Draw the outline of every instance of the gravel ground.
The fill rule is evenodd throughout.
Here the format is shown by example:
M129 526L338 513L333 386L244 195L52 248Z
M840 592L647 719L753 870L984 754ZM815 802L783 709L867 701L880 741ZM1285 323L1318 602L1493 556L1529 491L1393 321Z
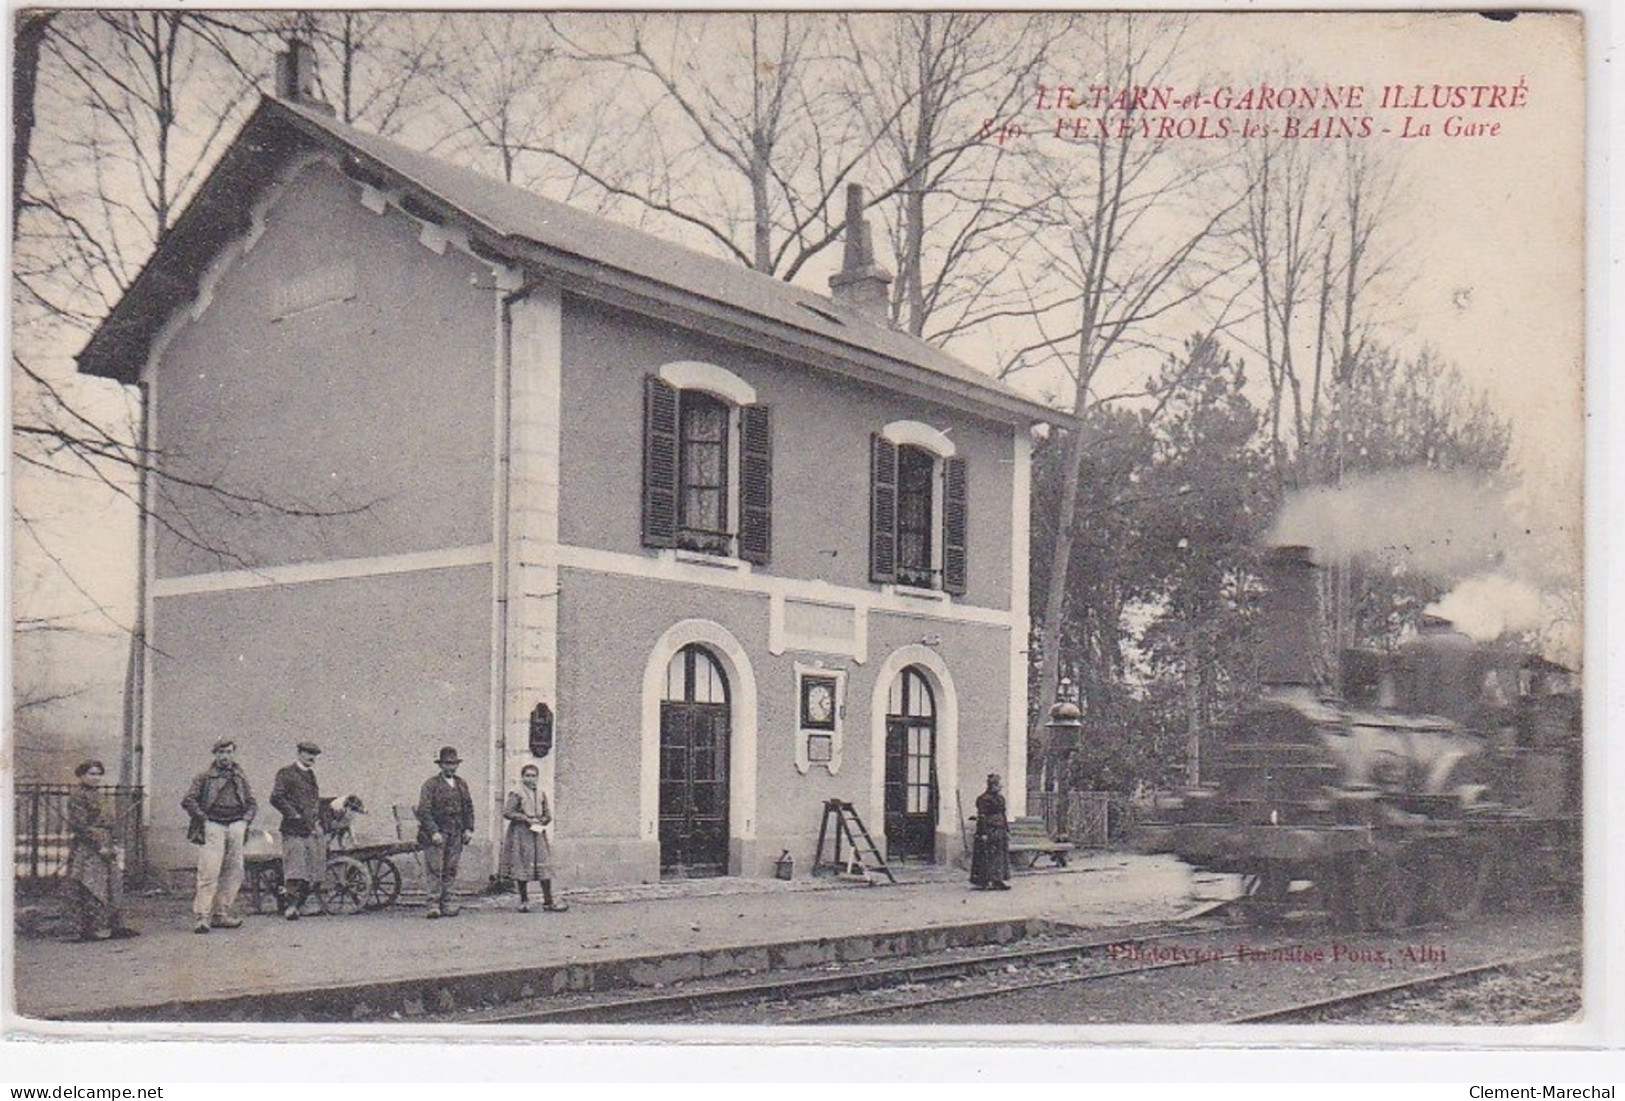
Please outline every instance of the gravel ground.
M1342 1024L1524 1024L1560 1022L1576 1018L1581 1012L1581 967L1578 955L1551 962L1491 974L1460 988L1398 996L1384 1004L1368 1006L1351 1013L1321 1019Z
M1522 959L1579 947L1578 918L1571 914L1502 915L1467 926L1411 930L1408 938L1343 937L1315 929L1196 935L1164 946L1203 960L1193 965L1098 977L1125 964L1095 960L1036 968L1007 967L1003 972L930 985L712 1013L685 1019L685 1024L802 1023L815 1016L835 1024L844 1012L847 1020L877 1023L1054 1025L1091 1024L1185 1024L1221 1022L1482 964ZM1541 991L1541 1006L1579 1006L1578 966L1525 971L1419 999L1411 1006L1393 1003L1389 1010L1401 1017L1381 1017L1369 1006L1349 1021L1405 1023L1498 1024L1529 1023L1530 987ZM915 1007L897 1004L947 990L970 1000ZM1049 985L1020 990L1037 980Z

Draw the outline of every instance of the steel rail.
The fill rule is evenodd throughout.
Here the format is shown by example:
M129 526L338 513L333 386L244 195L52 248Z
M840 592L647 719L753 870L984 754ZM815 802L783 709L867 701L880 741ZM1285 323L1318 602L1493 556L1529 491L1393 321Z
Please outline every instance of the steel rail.
M1105 939L1071 940L1066 943L1014 949L970 950L953 958L864 967L836 973L690 986L686 989L641 993L562 1006L537 1006L457 1017L457 1021L483 1024L500 1023L625 1022L648 1023L652 1017L668 1018L751 1003L823 997L957 978L1011 964L1041 964L1088 957L1090 953L1116 946L1148 944L1163 940L1191 937L1192 928L1174 928L1164 932L1120 935ZM1222 933L1228 926L1202 932Z
M983 999L989 996L1012 994L1058 986L1095 982L1171 969L1208 964L1231 958L1233 953L1220 953L1214 956L1155 962L1084 975L1078 974L1043 978L1035 981L1022 981L980 988L972 991L957 991L949 993L927 993L915 998L905 999L872 1006L846 1008L797 1016L783 1022L787 1024L827 1023L894 1012ZM1251 951L1265 952L1302 946L1300 939L1278 944L1259 946Z
M1493 974L1579 957L1579 953L1571 948L1537 955L1487 963L1452 971L1369 988L1344 995L1300 1003L1286 1008L1228 1019L1226 1024L1281 1024L1311 1023L1323 1012L1355 1010L1380 1004L1406 994L1445 991L1457 985L1469 985ZM1514 1023L1538 1023L1534 1019ZM1541 1012L1533 1016L1547 1016Z

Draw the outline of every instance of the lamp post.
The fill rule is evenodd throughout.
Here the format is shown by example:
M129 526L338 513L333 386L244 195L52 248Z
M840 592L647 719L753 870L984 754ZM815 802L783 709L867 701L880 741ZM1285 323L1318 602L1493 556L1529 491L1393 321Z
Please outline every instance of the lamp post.
M1046 742L1052 756L1052 771L1056 778L1057 788L1056 794L1057 840L1067 840L1069 833L1069 798L1071 757L1076 748L1082 727L1081 712L1078 706L1069 700L1063 699L1051 706L1045 726L1047 733Z

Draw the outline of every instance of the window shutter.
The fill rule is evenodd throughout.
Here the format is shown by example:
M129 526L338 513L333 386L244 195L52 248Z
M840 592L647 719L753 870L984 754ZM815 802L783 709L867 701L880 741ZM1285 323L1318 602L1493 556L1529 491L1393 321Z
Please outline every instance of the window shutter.
M871 459L871 580L875 582L896 582L897 476L897 446L877 434L872 436Z
M765 565L770 558L772 529L771 413L767 406L747 405L740 408L741 435L740 442L740 526L738 536L738 557L758 565Z
M644 545L654 547L670 547L676 544L678 476L678 390L654 375L645 377L644 410L644 452L642 498L642 540Z
M967 559L966 551L967 533L967 481L966 460L957 456L943 459L944 506L942 523L943 591L956 595L963 595L966 591Z

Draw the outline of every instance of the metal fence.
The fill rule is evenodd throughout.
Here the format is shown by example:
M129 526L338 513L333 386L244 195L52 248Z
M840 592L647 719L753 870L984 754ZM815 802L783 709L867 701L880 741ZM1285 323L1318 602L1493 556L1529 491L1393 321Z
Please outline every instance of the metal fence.
M14 802L14 874L20 885L42 885L66 875L71 837L68 820L68 800L78 785L68 784L19 783L16 788ZM126 885L140 884L145 880L147 869L145 835L141 825L142 787L136 786L104 785L98 790L113 804L115 844L123 850Z
M1136 819L1135 807L1128 797L1114 792L1073 791L1068 794L1067 823L1064 830L1059 820L1058 792L1033 792L1028 795L1029 812L1031 816L1043 818L1046 830L1052 837L1064 835L1080 848L1106 848L1128 836L1133 830Z

